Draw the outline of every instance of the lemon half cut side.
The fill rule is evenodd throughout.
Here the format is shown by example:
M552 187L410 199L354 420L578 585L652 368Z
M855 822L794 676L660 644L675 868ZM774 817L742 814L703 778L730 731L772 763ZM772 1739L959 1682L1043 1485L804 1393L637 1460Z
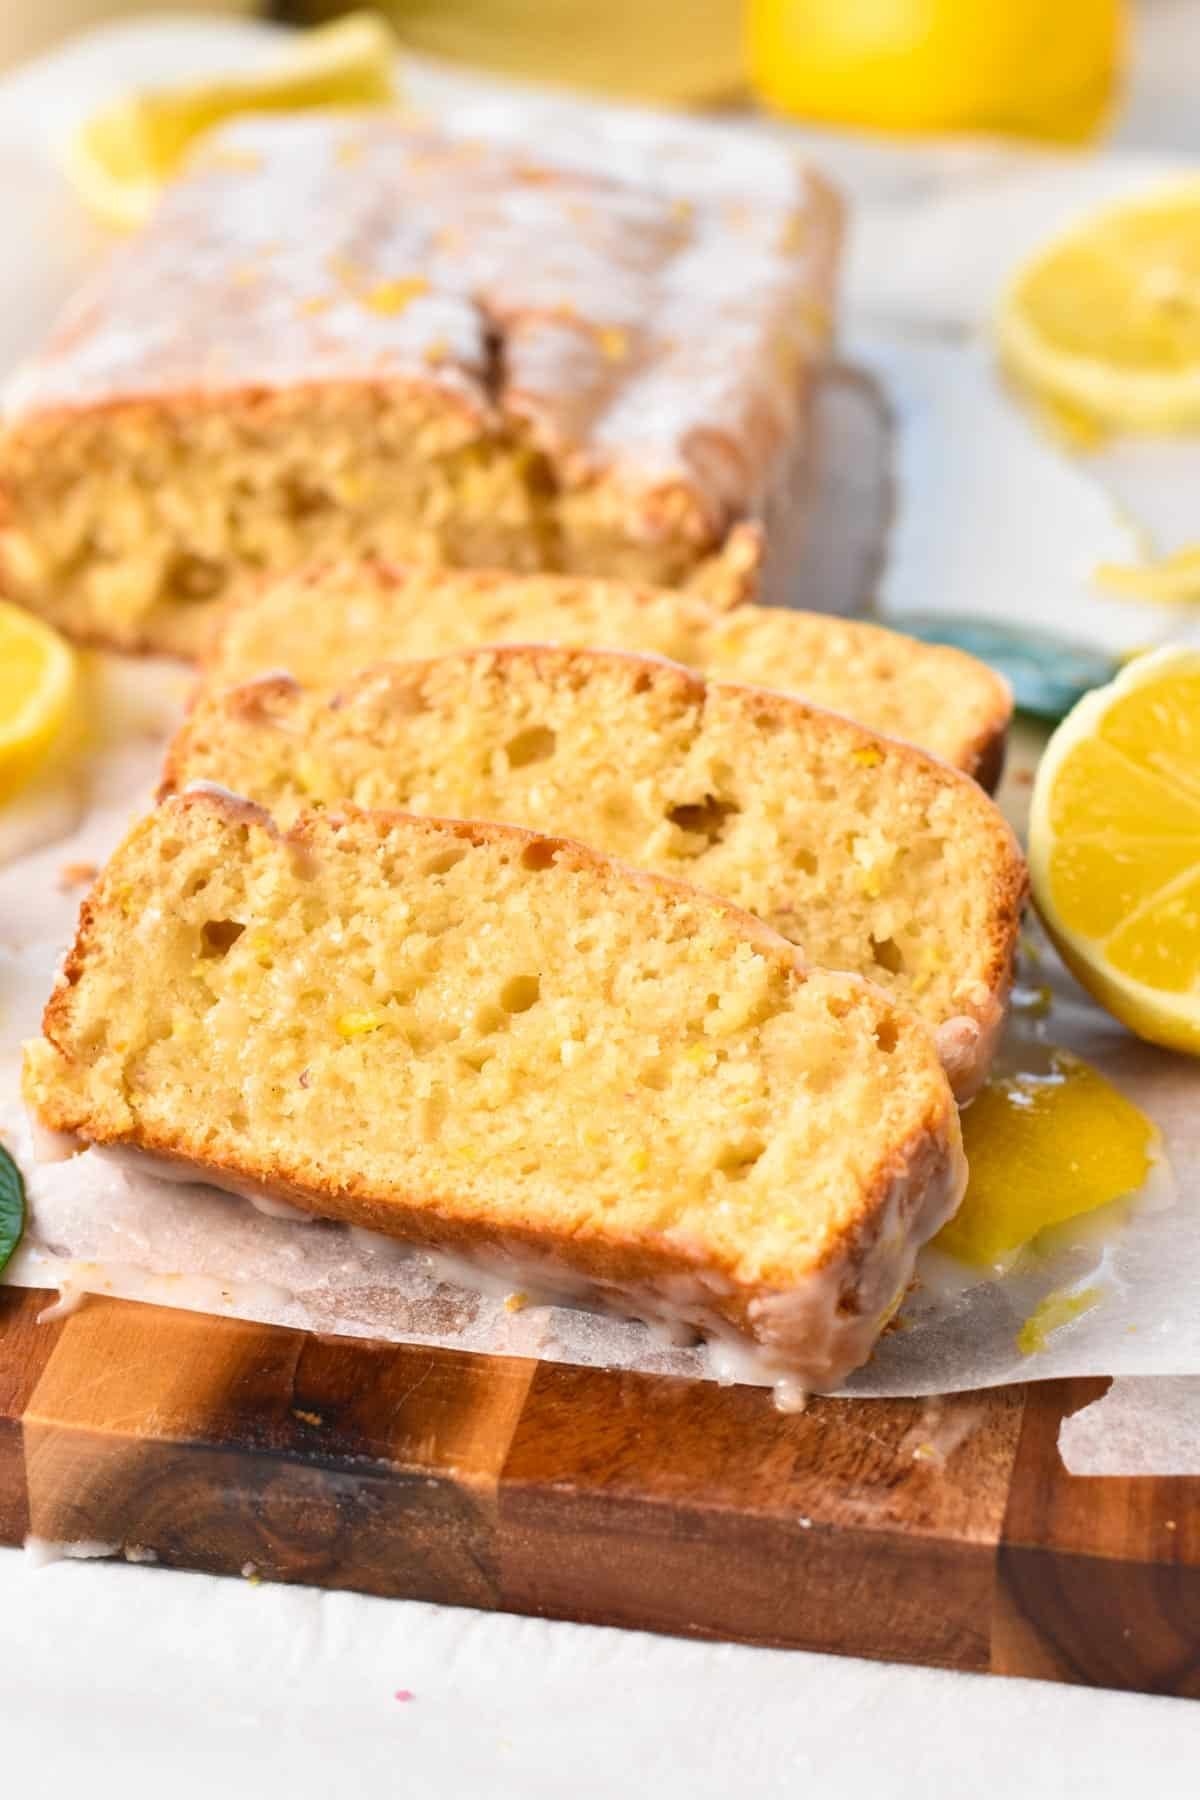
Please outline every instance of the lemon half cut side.
M1082 985L1118 1019L1147 1041L1200 1055L1200 650L1165 649L1136 658L1112 684L1084 697L1055 731L1038 771L1032 799L1029 850L1032 888L1038 909L1063 959Z

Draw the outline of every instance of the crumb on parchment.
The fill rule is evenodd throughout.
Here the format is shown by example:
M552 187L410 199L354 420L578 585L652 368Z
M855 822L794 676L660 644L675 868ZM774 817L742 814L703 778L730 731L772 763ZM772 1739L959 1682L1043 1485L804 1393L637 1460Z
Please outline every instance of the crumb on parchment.
M74 888L89 885L95 880L99 872L97 864L85 861L65 863L59 870L58 882L59 892L69 892Z

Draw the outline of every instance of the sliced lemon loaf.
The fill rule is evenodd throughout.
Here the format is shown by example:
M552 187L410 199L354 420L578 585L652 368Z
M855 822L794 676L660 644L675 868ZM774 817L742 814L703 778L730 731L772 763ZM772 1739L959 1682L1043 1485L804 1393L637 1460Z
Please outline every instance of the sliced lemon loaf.
M714 190L707 157L696 157L691 192L678 162L673 181L645 179L583 124L561 152L454 134L392 111L332 112L236 118L204 141L141 231L113 249L9 383L0 402L0 586L73 636L108 648L193 655L215 611L243 580L315 556L372 553L455 567L482 565L622 575L739 595L779 567L805 518L814 384L830 344L840 229L837 198L789 149L764 146L750 188L738 198Z
M875 625L825 615L746 604L722 611L694 595L620 582L471 571L442 572L351 562L309 569L266 585L225 613L206 663L212 682L229 683L283 668L305 684L338 684L364 666L386 660L432 655L481 643L536 640L654 652L726 680L786 690L928 750L992 787L1000 773L1012 699L1006 683L980 661L950 647L931 646Z
M681 884L634 872L577 845L507 827L375 814L309 816L284 836L259 809L220 794L194 793L167 802L133 828L82 909L79 933L45 1013L44 1038L27 1047L25 1095L45 1123L93 1142L134 1146L193 1164L199 1177L250 1185L313 1212L475 1259L533 1286L642 1316L682 1321L757 1355L762 1374L833 1386L865 1359L911 1276L916 1249L956 1210L965 1176L956 1107L925 1026L878 989L853 977L806 972L790 945L748 914Z
M284 826L310 808L343 805L508 821L575 837L638 866L695 882L755 913L820 966L863 973L890 989L934 1026L959 1097L971 1093L986 1069L1007 1001L1025 886L1024 860L1001 813L972 780L922 752L784 694L705 680L674 663L618 651L507 645L365 671L334 695L276 675L202 696L167 757L164 793L209 780L261 804Z

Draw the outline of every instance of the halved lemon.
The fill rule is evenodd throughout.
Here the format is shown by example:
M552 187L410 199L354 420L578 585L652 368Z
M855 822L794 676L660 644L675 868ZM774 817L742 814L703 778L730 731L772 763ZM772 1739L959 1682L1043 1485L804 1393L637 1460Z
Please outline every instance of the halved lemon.
M77 694L78 680L76 657L68 645L49 626L13 605L0 601L0 800L30 775L68 721Z
M1200 1055L1200 650L1166 649L1136 658L1112 684L1082 699L1054 733L1036 776L1030 819L1030 860L1033 894L1047 929L1068 966L1087 990L1140 1038Z
M288 111L324 106L352 106L387 103L396 97L393 75L396 42L384 21L375 14L361 12L299 36L288 51L259 75L126 95L86 120L66 146L66 171L86 205L107 223L128 230L145 222L165 182L176 172L193 143L203 133L230 116L247 111Z
M1045 403L1102 429L1130 431L1174 431L1200 425L1200 179L1194 178L1100 212L1049 244L1017 272L1003 299L996 324L1001 360L1014 379Z

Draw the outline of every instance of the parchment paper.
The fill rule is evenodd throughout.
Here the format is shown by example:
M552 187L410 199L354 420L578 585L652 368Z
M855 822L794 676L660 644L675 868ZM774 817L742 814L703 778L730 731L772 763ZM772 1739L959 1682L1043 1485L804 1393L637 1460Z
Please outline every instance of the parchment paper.
M1106 1395L1064 1420L1059 1431L1059 1449L1065 1466L1072 1475L1140 1476L1152 1473L1165 1476L1200 1476L1200 1376L1167 1377L1124 1376L1115 1380Z

